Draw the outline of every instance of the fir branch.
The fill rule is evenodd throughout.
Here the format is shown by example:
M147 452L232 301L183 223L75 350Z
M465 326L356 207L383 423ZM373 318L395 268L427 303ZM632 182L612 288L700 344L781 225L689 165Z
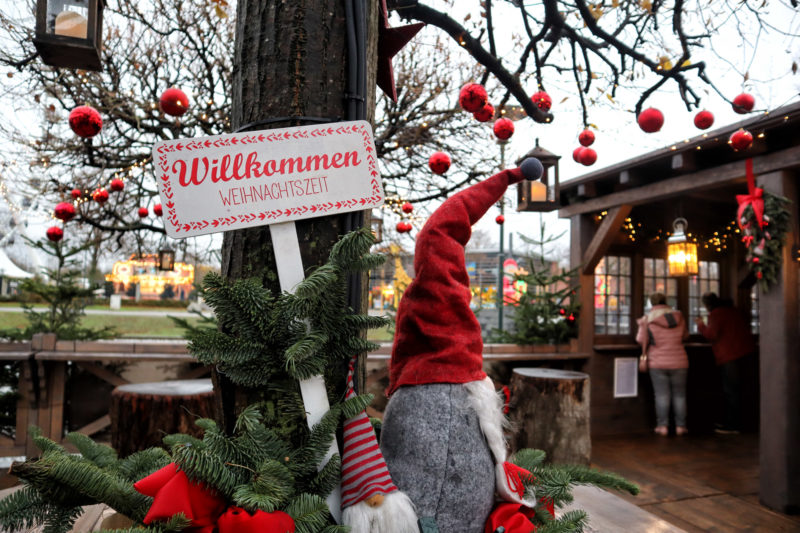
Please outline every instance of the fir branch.
M540 525L536 529L537 533L582 533L587 524L587 516L584 510L573 510L566 512L558 518Z
M71 432L65 438L76 447L83 457L100 468L113 467L117 467L117 452L109 446L96 443L89 437L80 433L75 432Z
M311 494L301 494L292 500L285 510L292 518L295 523L296 533L316 533L328 525L331 519L326 502L319 496Z

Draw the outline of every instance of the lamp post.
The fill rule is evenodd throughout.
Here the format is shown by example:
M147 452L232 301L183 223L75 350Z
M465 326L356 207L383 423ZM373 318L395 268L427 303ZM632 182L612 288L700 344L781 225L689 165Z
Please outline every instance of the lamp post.
M559 190L559 171L558 164L559 156L539 146L539 141L537 137L535 147L516 161L517 166L527 158L532 157L539 159L544 169L541 179L532 181L524 180L517 184L517 211L536 212L551 211L560 207Z
M102 17L105 0L37 0L35 36L33 42L44 63L53 66L97 71L101 70L100 56L102 47Z
M499 223L499 243L498 266L498 271L496 289L496 293L498 313L498 330L503 332L503 318L504 310L503 287L503 279L504 273L503 269L504 257L504 225ZM498 139L497 142L500 147L500 171L505 170L505 150L508 141ZM500 213L504 216L504 197L500 198Z

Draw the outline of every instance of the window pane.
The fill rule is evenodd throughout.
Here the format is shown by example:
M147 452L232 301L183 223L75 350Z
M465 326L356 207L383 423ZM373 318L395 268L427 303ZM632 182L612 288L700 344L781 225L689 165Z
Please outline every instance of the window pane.
M594 289L595 297L595 333L609 335L630 334L631 307L630 303L631 281L630 277L631 267L631 261L630 257L605 256L595 270L595 285Z
M655 274L654 265L654 259L650 258L644 258L644 277L651 277Z
M621 274L626 276L630 276L631 268L631 258L627 257L622 257L620 258L621 268Z

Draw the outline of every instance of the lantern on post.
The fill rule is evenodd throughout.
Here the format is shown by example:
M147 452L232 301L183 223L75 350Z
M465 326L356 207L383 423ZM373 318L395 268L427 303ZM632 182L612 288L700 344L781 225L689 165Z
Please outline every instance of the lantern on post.
M529 211L533 212L550 211L560 208L559 195L559 174L558 161L561 157L539 146L539 142L537 137L535 147L516 161L517 166L526 159L532 157L539 159L544 169L541 179L532 181L524 180L517 184L517 211Z
M372 214L370 219L371 231L375 239L376 244L382 242L383 238L383 219Z
M688 224L685 218L677 218L673 223L673 233L668 239L667 253L668 275L672 277L696 275L698 272L697 244L689 241L685 233Z
M105 0L36 0L36 23L34 43L44 63L53 66L97 71L101 70L100 58L102 46L102 16Z
M172 249L166 247L159 250L158 255L158 264L157 266L159 271L174 271L175 253Z

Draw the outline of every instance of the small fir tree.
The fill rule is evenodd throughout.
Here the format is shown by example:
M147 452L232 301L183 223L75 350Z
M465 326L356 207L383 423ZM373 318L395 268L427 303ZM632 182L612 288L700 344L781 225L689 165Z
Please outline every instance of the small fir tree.
M175 298L175 292L174 287L170 284L165 284L162 292L160 295L160 300L167 300Z

